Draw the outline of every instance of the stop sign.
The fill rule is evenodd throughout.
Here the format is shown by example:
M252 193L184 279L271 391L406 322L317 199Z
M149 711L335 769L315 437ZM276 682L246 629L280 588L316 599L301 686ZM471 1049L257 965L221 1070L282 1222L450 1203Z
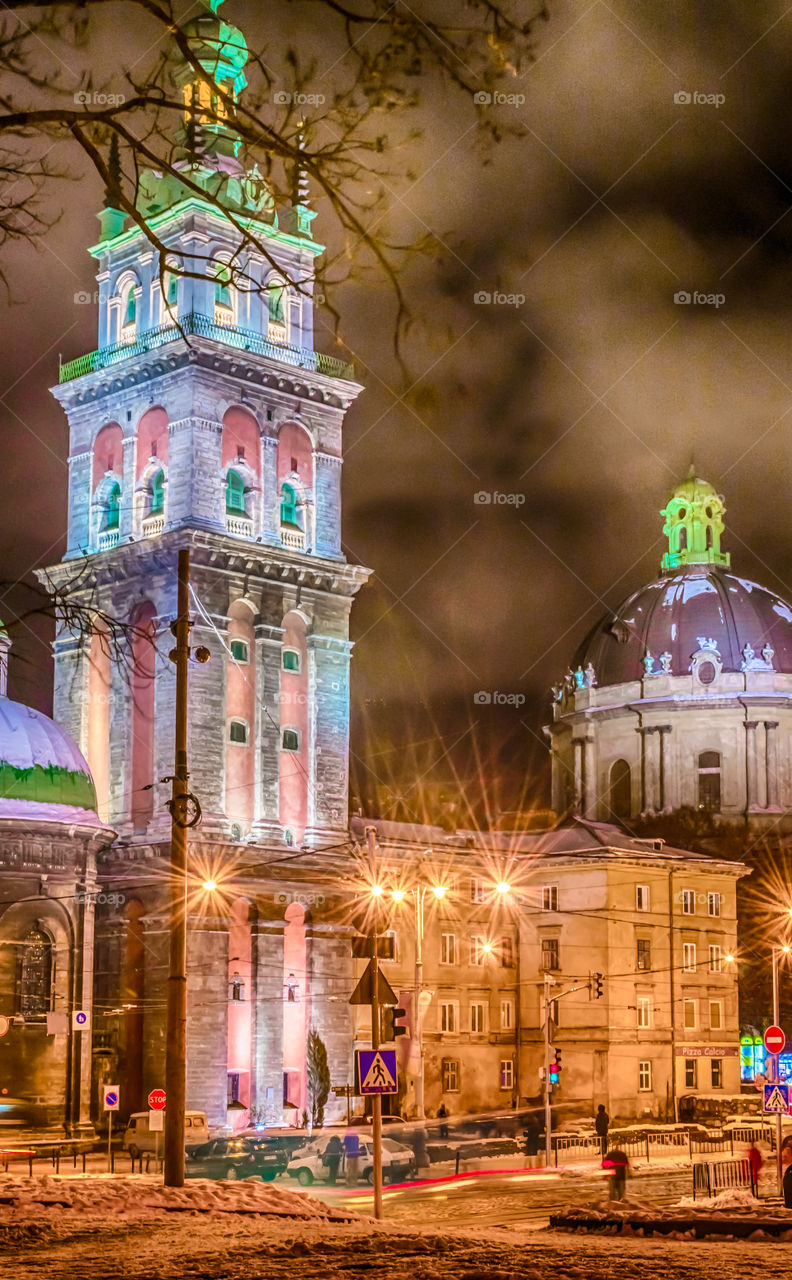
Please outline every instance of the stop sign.
M776 1025L768 1027L764 1034L764 1044L768 1053L777 1055L783 1052L785 1045L785 1035L782 1029Z
M163 1110L166 1105L166 1092L162 1089L153 1089L148 1096L148 1102L150 1110Z

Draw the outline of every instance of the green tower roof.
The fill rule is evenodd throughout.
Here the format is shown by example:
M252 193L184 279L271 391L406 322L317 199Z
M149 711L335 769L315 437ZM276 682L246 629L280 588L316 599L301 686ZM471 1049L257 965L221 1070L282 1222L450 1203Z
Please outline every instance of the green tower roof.
M708 565L729 568L730 555L720 550L720 539L724 529L723 516L725 507L723 499L709 482L691 475L674 489L662 514L666 518L663 531L668 540L668 550L662 558L661 569L665 572L673 572L684 566Z

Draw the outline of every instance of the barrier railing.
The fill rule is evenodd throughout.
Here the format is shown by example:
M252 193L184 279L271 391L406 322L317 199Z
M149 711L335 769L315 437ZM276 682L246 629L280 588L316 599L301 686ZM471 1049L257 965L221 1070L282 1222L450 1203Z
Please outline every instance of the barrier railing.
M756 1189L751 1162L747 1158L713 1163L696 1163L693 1167L693 1198L702 1193L709 1198L727 1189L749 1189L756 1197Z

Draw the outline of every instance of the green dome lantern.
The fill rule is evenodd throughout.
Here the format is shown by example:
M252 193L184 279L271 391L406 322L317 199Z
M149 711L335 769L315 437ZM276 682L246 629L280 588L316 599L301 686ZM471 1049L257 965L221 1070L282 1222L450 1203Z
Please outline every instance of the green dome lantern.
M247 83L243 70L249 58L247 43L242 32L219 17L217 11L224 0L201 0L206 10L185 24L184 33L190 43L192 51L204 70L217 84L230 92L236 99ZM191 67L185 70L185 79L191 79L195 76Z
M707 565L728 568L730 564L730 555L720 550L720 539L724 529L723 516L725 509L724 500L708 482L692 475L675 488L662 514L666 518L663 531L668 540L668 550L662 558L661 567L664 572L672 572L689 565Z

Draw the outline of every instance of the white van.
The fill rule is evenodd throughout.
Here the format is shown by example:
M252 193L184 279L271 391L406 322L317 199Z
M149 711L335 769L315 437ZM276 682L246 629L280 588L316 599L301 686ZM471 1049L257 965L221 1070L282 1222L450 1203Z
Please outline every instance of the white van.
M164 1131L151 1131L149 1127L149 1111L131 1114L123 1138L122 1147L135 1157L142 1152L153 1152L158 1148L161 1154L164 1150ZM186 1111L185 1116L185 1147L194 1146L208 1141L210 1137L206 1114L200 1111Z

